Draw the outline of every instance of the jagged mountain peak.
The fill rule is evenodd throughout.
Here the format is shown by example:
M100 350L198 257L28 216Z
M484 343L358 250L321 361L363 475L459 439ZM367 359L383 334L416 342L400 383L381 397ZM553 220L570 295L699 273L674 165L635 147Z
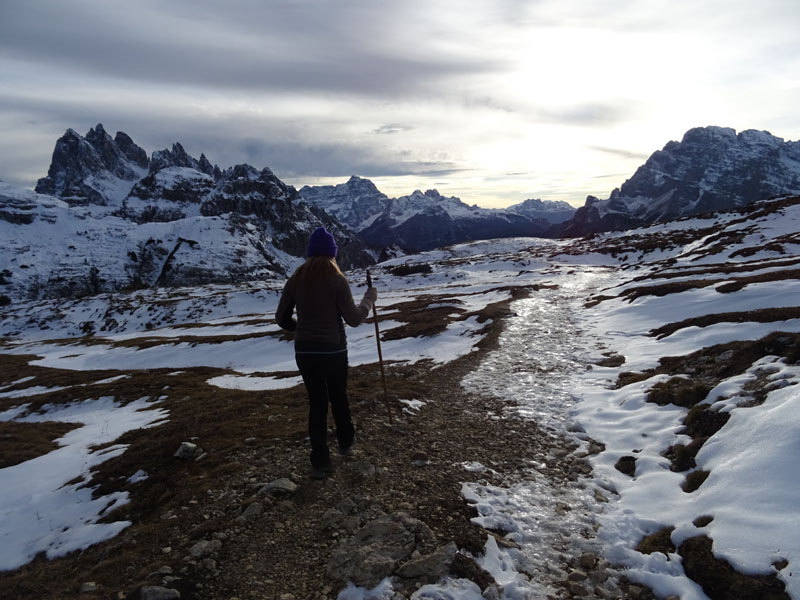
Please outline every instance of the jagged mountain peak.
M179 142L174 142L171 149L166 149L153 152L149 166L149 171L152 173L168 167L185 167L199 170L199 164L198 160L190 156Z
M651 155L645 163L606 200L588 201L561 230L562 235L582 235L587 233L623 229L633 226L733 208L772 197L800 193L800 142L788 142L765 131L751 129L738 132L731 128L710 126L693 128L686 132L680 142L672 141Z
M106 205L121 202L135 181L142 177L147 163L146 153L132 142L127 135L118 133L116 139L112 139L106 132L101 123L89 130L85 137L70 128L56 143L47 177L40 179L35 188L37 192L56 196L76 205L87 204Z

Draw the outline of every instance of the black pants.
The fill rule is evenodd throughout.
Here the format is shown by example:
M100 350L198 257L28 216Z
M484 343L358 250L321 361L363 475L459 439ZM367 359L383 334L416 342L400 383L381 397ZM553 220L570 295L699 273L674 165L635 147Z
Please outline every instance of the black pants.
M348 373L348 357L346 351L332 354L296 354L296 362L302 376L309 398L309 408L308 429L311 446L311 463L313 467L323 467L329 464L329 452L327 444L327 422L328 404L330 403L335 423L337 440L340 447L347 448L353 443L354 433L346 390Z

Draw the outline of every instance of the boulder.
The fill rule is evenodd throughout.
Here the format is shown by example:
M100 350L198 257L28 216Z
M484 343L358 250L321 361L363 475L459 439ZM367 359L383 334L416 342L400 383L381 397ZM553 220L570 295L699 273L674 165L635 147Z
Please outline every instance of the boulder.
M357 585L371 589L386 577L395 573L401 563L411 557L415 551L420 552L430 545L434 538L434 534L426 524L404 513L398 513L377 518L360 529L351 537L343 539L334 550L327 566L328 576L342 582L351 581ZM423 566L417 565L419 572L424 572Z

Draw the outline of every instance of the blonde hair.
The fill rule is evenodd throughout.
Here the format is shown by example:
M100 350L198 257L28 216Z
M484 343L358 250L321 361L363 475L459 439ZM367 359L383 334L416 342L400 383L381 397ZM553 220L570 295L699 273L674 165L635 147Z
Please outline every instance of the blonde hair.
M292 276L292 279L301 279L308 284L315 284L336 275L343 275L334 257L324 256L313 256L307 258L305 262L301 265L297 269Z

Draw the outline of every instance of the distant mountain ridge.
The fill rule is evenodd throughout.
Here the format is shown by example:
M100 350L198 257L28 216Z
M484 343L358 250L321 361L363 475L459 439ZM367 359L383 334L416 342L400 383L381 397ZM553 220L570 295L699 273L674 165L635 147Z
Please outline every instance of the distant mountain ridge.
M604 201L590 195L571 220L555 228L554 233L569 237L604 231L622 230L645 224L738 207L758 200L800 193L800 142L788 142L765 131L745 130L737 134L734 129L710 126L688 130L680 142L672 141L656 152L624 183Z
M505 210L513 213L545 219L552 224L558 224L570 220L575 214L577 209L566 202L562 201L544 201L540 199L528 199L520 203L508 206Z
M322 225L334 233L340 245L339 261L343 268L375 263L361 239L327 213L302 201L295 188L280 181L267 167L259 171L246 163L221 170L202 155L199 160L190 156L178 142L169 149L154 152L150 158L128 135L119 131L113 139L99 124L83 137L70 128L56 143L47 177L40 179L34 192L4 183L0 184L0 279L0 295L14 301L50 297L70 297L142 287L196 285L258 280L287 274L301 260L310 231Z
M467 204L455 197L444 197L437 190L415 191L409 195L391 199L379 190L370 180L354 176L343 184L323 186L305 186L298 191L304 199L328 212L357 232L366 243L376 248L398 246L406 251L422 251L456 243L494 238L544 235L553 223L562 222L576 211L566 203L550 203L537 200L516 205L517 210L487 209Z

